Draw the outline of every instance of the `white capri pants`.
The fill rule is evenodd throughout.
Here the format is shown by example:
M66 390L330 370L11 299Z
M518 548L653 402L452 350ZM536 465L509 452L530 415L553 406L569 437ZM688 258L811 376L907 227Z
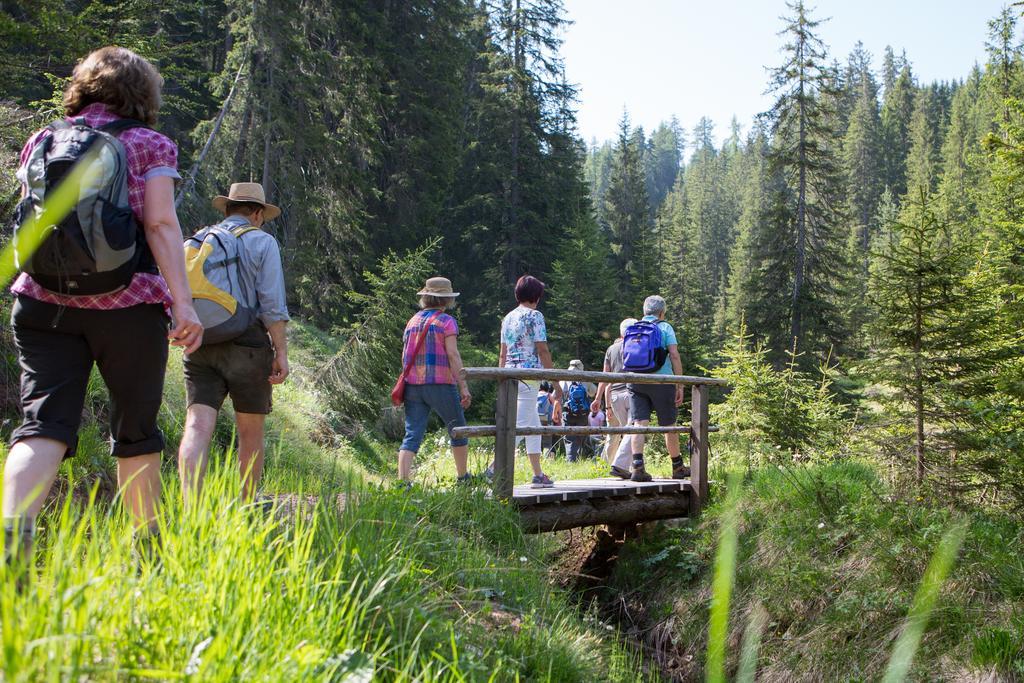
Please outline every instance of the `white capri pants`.
M539 382L532 382L518 381L517 427L541 427L540 416L537 409L537 399L539 391ZM516 450L522 440L525 440L527 454L540 454L542 450L542 437L538 435L516 436Z

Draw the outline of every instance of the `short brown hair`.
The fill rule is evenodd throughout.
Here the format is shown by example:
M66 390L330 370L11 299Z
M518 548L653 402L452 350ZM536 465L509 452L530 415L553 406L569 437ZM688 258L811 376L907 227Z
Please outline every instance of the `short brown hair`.
M225 215L228 216L235 214L251 217L256 211L265 209L264 205L254 202L236 202L228 200L225 206Z
M524 275L517 280L515 287L515 297L518 303L538 303L543 295L546 285L538 279L529 275Z
M92 103L104 103L115 115L139 120L148 125L155 125L161 103L161 91L163 80L156 68L148 61L129 49L120 47L108 46L92 52L74 68L71 81L65 91L63 100L66 116L73 116Z

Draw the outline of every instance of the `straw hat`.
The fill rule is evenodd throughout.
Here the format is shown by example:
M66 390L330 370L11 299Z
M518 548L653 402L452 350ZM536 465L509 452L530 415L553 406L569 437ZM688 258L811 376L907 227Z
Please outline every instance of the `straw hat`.
M280 208L266 202L264 190L261 184L250 182L241 182L231 184L228 196L218 195L212 201L212 205L222 213L226 211L227 202L249 202L259 204L264 207L264 219L268 221L278 217L281 212Z
M574 359L569 362L568 369L573 370L580 370L580 371L584 370L584 365L582 361L578 359Z
M451 283L449 279L442 277L432 277L427 280L423 289L416 294L419 296L449 297L457 297L461 294L453 291Z

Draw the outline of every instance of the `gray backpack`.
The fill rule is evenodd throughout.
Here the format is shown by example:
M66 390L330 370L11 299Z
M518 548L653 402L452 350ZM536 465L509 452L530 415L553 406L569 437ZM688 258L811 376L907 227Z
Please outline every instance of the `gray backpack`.
M229 341L239 336L257 321L255 295L243 281L240 263L244 245L241 236L259 229L250 225L229 229L221 224L215 224L201 229L185 240L184 246L187 274L193 297L194 308L204 328L203 345Z
M36 144L27 161L17 173L27 195L15 209L13 242L16 267L30 274L41 287L61 294L87 295L111 292L129 285L135 272L152 268L152 259L138 221L129 204L127 180L127 154L116 134L130 128L145 127L140 121L120 119L94 129L80 118L71 121L59 120L47 127L52 132ZM58 224L47 226L48 234L33 254L22 226L31 214L41 217L46 197L66 176L75 164L86 157L98 172L91 182L80 187L78 203Z

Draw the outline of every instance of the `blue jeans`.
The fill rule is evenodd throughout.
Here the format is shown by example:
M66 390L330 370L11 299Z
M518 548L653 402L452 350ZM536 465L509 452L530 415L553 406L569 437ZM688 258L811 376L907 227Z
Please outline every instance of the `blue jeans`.
M417 453L421 445L431 411L437 412L450 434L452 428L466 425L466 422L459 393L455 385L449 384L406 384L404 396L405 418L405 436L400 449ZM452 447L468 445L468 438L450 438Z

